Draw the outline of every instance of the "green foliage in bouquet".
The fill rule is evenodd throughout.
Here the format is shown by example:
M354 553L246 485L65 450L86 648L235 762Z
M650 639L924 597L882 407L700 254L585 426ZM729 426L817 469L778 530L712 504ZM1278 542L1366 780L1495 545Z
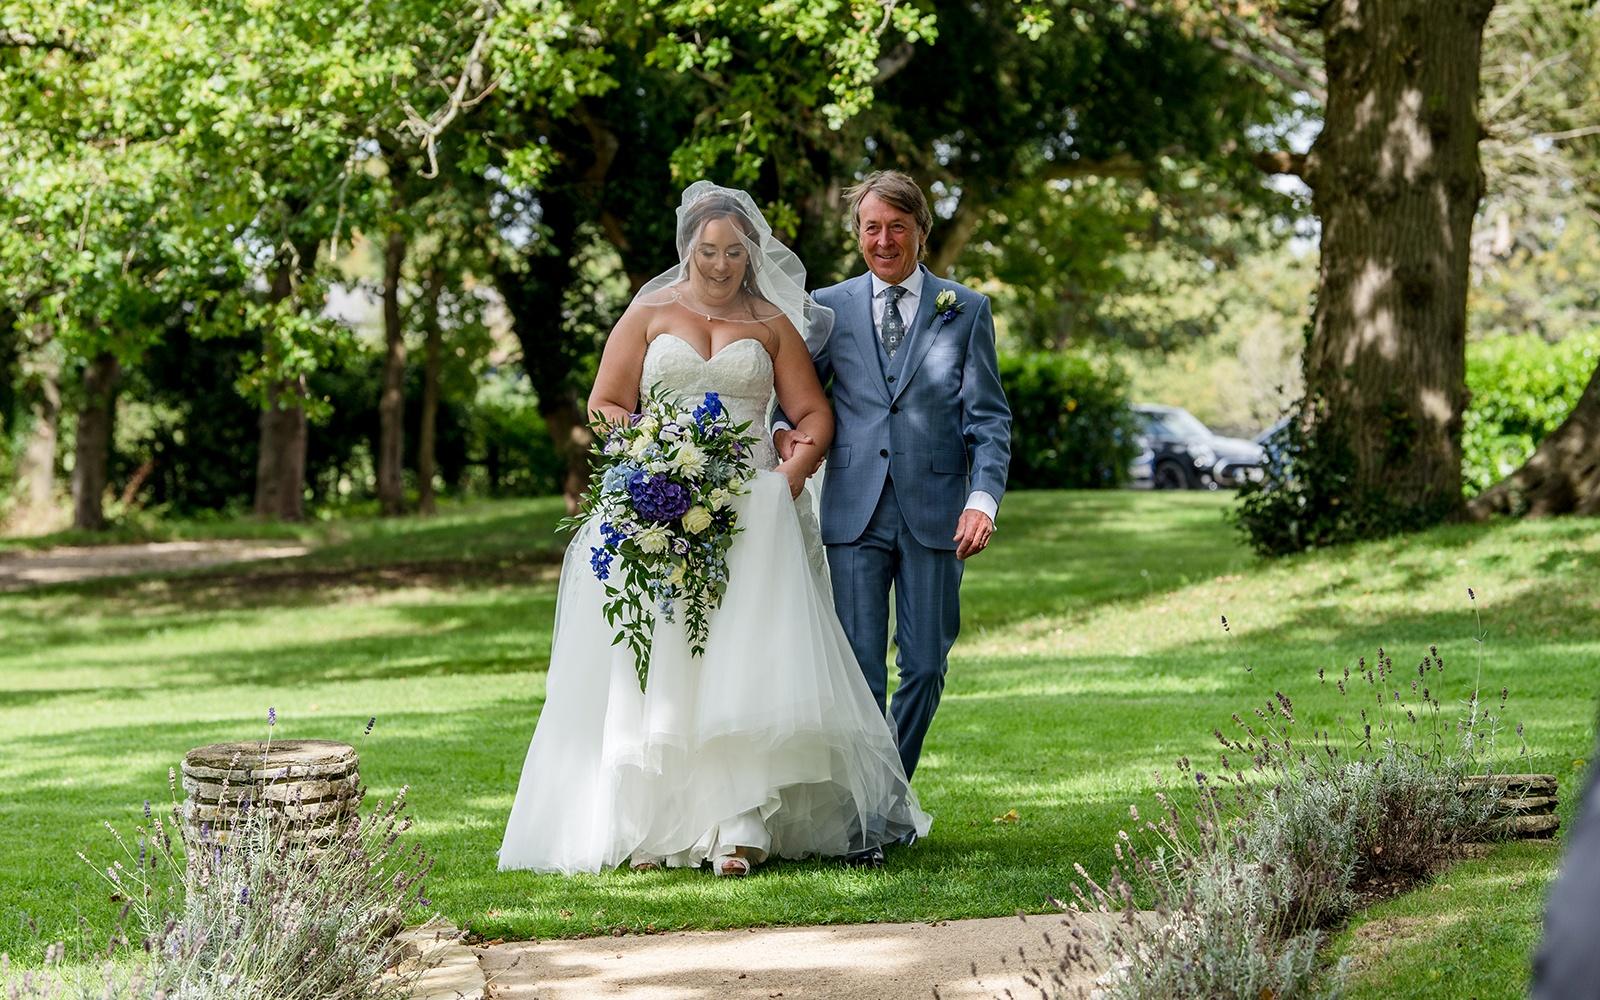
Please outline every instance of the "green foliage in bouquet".
M740 528L732 499L747 492L753 437L748 434L749 422L734 424L716 393L710 392L693 408L658 387L652 387L630 422L610 429L595 444L597 460L577 516L563 520L562 528L575 529L595 521L600 544L591 546L591 569L606 588L605 618L617 632L613 643L626 642L633 654L642 691L646 685L656 617L673 623L681 607L691 654L702 655L709 635L709 615L719 606L727 586L727 553ZM617 562L623 579L620 586L612 581L613 563Z

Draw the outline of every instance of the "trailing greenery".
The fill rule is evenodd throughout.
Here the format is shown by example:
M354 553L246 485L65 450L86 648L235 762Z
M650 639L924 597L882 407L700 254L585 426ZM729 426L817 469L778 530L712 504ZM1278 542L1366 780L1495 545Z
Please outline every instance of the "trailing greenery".
M1464 493L1469 497L1478 494L1520 467L1546 435L1555 430L1570 412L1600 361L1600 328L1594 328L1552 344L1532 335L1503 335L1468 345L1467 382L1471 398L1464 417L1462 436Z
M1127 481L1129 465L1137 453L1134 420L1127 401L1128 375L1122 366L1105 352L1085 350L1000 355L1000 373L1012 414L1012 453L1009 482L1012 488L1094 488L1118 486Z

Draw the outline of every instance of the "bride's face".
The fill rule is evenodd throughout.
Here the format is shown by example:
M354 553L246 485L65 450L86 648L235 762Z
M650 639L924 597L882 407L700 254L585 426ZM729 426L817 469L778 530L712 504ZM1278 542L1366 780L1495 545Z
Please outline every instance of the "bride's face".
M747 246L740 228L728 217L710 219L702 228L699 238L690 250L691 266L689 270L691 286L696 295L707 303L718 303L733 300L740 292L749 263Z

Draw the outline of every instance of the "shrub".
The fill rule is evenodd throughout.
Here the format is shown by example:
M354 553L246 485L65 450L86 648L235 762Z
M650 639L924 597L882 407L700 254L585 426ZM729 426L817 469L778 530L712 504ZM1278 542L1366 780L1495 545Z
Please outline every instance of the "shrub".
M1073 886L1074 901L1063 908L1103 915L1099 922L1076 925L1055 969L1033 973L1064 996L1069 975L1083 968L1100 973L1096 985L1110 1000L1147 1000L1178 996L1230 998L1314 996L1317 981L1316 950L1322 932L1349 915L1364 886L1426 877L1466 842L1491 838L1501 829L1492 788L1466 792L1463 779L1482 765L1497 733L1499 712L1485 712L1475 691L1453 728L1444 718L1437 692L1445 665L1433 646L1412 674L1398 672L1385 652L1330 681L1358 708L1338 743L1327 731L1297 732L1293 701L1280 691L1246 714L1234 714L1235 734L1212 730L1223 749L1215 775L1178 761L1183 787L1194 790L1194 804L1182 809L1175 794L1157 793L1164 814L1142 822L1137 808L1129 809L1137 836L1122 831L1114 848L1119 866L1102 885L1078 865L1083 884ZM1153 898L1154 914L1139 914L1134 906ZM1110 969L1099 969L1097 951L1111 956Z
M481 458L484 480L479 486L490 495L542 496L560 493L566 467L539 411L537 400L525 376L503 369L488 373L481 382L467 418L471 450Z
M392 941L410 911L427 904L422 885L432 863L416 845L406 849L398 840L409 827L404 790L366 817L356 816L338 839L319 846L294 835L274 809L253 808L248 794L227 795L226 839L205 828L199 844L174 843L174 831L183 829L179 804L175 800L165 821L146 804L147 825L137 827L134 845L109 826L124 856L105 868L88 861L125 903L123 918L138 943L130 948L127 926L112 936L103 968L65 966L63 944L50 945L45 970L0 971L0 987L11 997L129 1000L402 1000L421 967L398 973L399 951Z
M1600 329L1594 329L1552 345L1532 335L1504 335L1469 345L1466 376L1471 400L1463 419L1463 487L1467 497L1476 495L1517 469L1531 455L1542 439L1564 422L1600 361Z
M1132 416L1127 404L1128 375L1114 359L1100 353L1078 352L1009 354L1000 356L1000 373L1012 413L1012 454L1009 479L1011 488L1081 488L1114 487L1126 482L1129 465L1137 454Z

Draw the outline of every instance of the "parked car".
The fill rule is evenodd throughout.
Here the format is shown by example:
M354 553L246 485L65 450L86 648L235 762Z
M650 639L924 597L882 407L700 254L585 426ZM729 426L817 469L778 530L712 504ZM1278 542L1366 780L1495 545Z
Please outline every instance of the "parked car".
M1251 441L1215 434L1184 408L1157 404L1134 404L1132 408L1139 428L1140 454L1129 469L1134 485L1162 489L1213 489L1237 486L1246 481L1260 479L1265 456L1261 446Z

